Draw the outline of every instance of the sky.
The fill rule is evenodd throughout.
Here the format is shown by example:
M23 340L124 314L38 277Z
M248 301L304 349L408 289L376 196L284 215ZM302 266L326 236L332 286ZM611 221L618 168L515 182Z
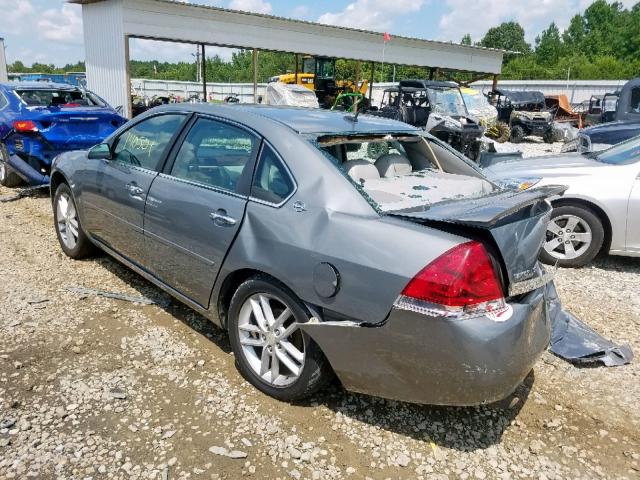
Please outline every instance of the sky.
M553 21L562 29L567 26L571 17L585 9L593 0L322 0L195 0L191 3L205 4L357 28L368 29L398 35L429 39L459 42L465 33L469 33L474 41L479 40L489 28L503 21L517 20L526 30L529 42ZM0 0L0 10L3 14L0 24L0 37L4 37L8 63L19 59L27 65L39 62L60 66L84 59L81 7L67 3L63 0ZM141 60L190 61L190 55L196 47L132 39L130 50L131 58ZM230 56L230 49L209 49L208 54L218 53L225 57ZM631 7L637 0L622 0L621 4Z

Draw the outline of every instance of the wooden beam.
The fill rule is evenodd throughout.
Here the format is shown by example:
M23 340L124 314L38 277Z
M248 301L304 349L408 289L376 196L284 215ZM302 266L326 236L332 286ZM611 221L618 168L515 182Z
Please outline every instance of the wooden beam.
M201 67L202 83L204 102L208 102L207 95L206 71L206 66L205 45L201 43Z
M258 103L257 87L258 65L257 63L258 51L255 47L253 50L253 88L254 104Z
M371 62L371 74L369 88L369 97L370 103L372 99L372 95L374 80L375 66L375 62Z

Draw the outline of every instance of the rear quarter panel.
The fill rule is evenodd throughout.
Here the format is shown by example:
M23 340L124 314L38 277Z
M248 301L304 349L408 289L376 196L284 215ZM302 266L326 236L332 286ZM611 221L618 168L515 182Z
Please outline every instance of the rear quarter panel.
M240 231L226 259L217 283L217 289L225 277L234 271L245 268L257 269L271 275L285 284L303 301L329 309L359 321L377 323L386 318L395 300L409 280L436 257L466 239L399 219L380 217L335 166L308 142L289 131L269 136L274 146L288 165L295 178L298 187L294 195L282 206L278 208L250 201ZM327 261L338 271L340 279L339 292L331 298L321 297L314 288L313 275L316 265ZM293 208L294 202L303 202L307 210L299 212Z

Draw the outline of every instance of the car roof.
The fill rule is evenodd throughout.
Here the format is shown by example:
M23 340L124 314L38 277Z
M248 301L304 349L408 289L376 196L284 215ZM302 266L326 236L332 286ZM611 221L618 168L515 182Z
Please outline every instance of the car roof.
M343 134L409 132L418 132L416 128L405 123L380 117L363 114L358 115L357 121L350 120L354 115L343 111L335 111L318 109L281 106L246 104L199 104L178 103L160 106L151 111L178 110L224 116L231 120L243 122L243 117L251 116L253 120L265 120L283 125L300 134Z
M398 84L402 87L427 88L457 88L459 87L456 83L452 82L442 81L438 81L422 79L409 79L405 80L401 80Z
M8 89L15 90L25 89L54 90L77 90L80 88L73 85L61 83L49 82L9 82L0 84L2 86Z

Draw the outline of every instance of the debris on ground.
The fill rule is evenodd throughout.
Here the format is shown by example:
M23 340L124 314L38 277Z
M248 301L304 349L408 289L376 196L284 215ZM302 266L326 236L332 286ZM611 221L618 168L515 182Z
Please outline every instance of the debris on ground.
M554 354L572 363L586 365L592 365L601 364L609 367L629 364L633 358L633 352L628 344L618 345L603 337L594 330L562 307L554 283L549 283L547 287L547 293L549 300L549 314L551 319L552 329L551 341L549 349Z
M0 203L6 203L15 201L26 197L38 195L42 194L49 191L49 184L45 185L41 185L29 187L24 188L15 190L13 194L4 195L0 196Z
M112 292L90 288L73 286L69 286L64 288L70 292L79 294L82 298L86 298L89 296L98 296L113 299L120 300L143 305L158 305L162 307L166 307L170 304L171 300L166 297L159 300L155 300L145 296L137 296L125 294L124 293Z

